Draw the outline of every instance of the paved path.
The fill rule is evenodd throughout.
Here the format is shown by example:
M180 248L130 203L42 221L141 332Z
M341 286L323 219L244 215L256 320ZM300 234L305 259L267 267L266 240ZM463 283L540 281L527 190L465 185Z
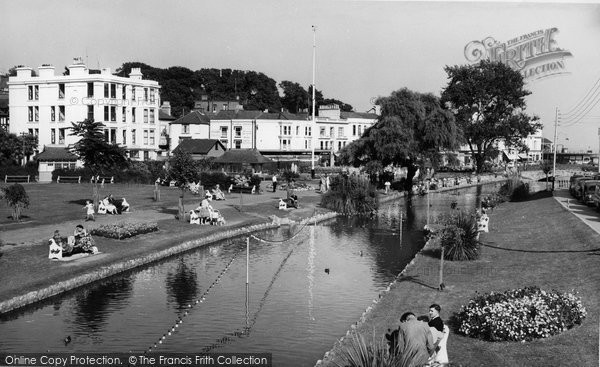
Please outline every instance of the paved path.
M600 234L600 213L598 213L594 207L591 207L581 203L571 195L568 190L555 190L554 194L554 198L568 210L584 223L595 231Z

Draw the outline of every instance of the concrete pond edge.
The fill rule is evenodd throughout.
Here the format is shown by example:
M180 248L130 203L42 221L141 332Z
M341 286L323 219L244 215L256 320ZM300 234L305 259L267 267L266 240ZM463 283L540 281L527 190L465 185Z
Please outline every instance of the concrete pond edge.
M60 294L121 273L186 252L193 249L211 244L223 240L235 238L268 229L279 228L282 224L274 222L252 225L213 234L200 239L190 240L169 248L140 257L116 263L73 278L68 280L59 282L44 288L29 292L25 294L0 302L0 314L6 313L46 299ZM307 225L311 223L317 223L337 217L339 213L331 212L311 216L298 222L290 221L289 224Z

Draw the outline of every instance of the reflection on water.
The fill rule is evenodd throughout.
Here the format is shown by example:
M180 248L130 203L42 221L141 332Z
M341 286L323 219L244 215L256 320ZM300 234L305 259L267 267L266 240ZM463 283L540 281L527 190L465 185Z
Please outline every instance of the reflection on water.
M166 339L156 348L156 352L273 352L274 366L305 366L314 364L352 324L423 246L424 241L422 229L427 220L448 212L453 201L461 209L472 210L478 205L478 196L496 190L492 186L483 190L475 188L420 197L404 198L383 206L375 218L341 217L321 225L305 227L293 240L279 243L251 241L249 257L250 284L246 286L246 239L241 238L210 245L133 272L4 316L0 317L0 350L12 353L28 351L111 352L145 351L166 333ZM260 237L278 240L288 238L301 229L297 225L261 232ZM179 319L184 320L171 335L167 334ZM204 302L189 306L206 293ZM66 345L62 342L66 336L71 336L72 342Z

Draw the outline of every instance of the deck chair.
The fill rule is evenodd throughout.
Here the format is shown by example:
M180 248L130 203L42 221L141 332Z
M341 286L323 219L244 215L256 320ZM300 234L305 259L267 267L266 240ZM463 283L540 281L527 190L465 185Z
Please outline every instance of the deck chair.
M285 201L282 199L280 199L279 204L279 210L283 210L287 209L287 205Z
M489 231L489 217L485 214L483 214L477 222L478 226L478 231L488 233Z
M48 258L51 259L62 259L62 246L61 246L57 244L56 243L54 239L50 239L49 241L50 243L49 254Z
M190 224L200 224L200 219L199 217L194 210L190 210Z

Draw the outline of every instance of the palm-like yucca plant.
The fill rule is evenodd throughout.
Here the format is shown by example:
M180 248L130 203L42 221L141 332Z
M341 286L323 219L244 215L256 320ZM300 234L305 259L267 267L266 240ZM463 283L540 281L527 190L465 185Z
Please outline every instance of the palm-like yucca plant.
M473 260L478 259L479 253L479 242L477 219L473 213L467 213L459 210L446 219L444 228L438 232L439 239L445 253L443 258L454 261Z
M374 331L372 338L369 340L364 336L354 332L349 344L343 346L339 354L339 358L332 361L335 366L342 367L401 367L401 359L399 354L390 354L388 351L388 346L383 337L376 339Z

